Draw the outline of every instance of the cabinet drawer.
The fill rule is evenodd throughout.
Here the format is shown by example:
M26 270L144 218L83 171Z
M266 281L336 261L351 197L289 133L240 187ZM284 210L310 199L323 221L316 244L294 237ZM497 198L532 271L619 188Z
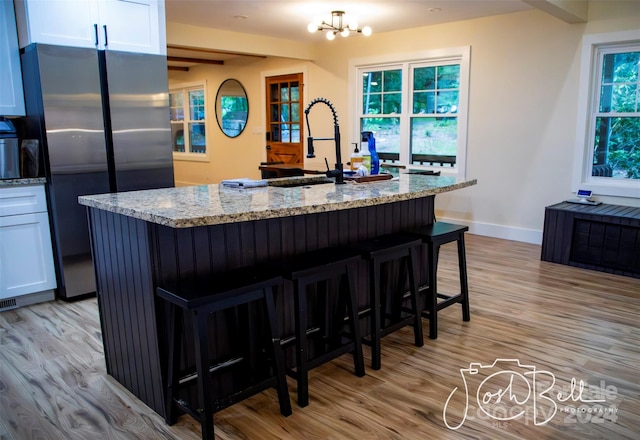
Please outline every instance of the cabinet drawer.
M41 212L47 212L47 206L45 193L43 184L33 186L20 186L4 188L0 188L0 217Z

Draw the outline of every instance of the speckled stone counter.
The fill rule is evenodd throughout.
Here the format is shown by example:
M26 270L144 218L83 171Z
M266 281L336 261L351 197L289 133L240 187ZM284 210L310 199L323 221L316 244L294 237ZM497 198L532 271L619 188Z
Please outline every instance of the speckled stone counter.
M46 178L42 177L36 178L26 178L10 179L6 179L0 180L0 187L7 187L20 186L29 185L42 184L46 183Z
M217 274L239 267L276 263L316 249L350 244L384 234L410 230L434 222L434 195L475 185L476 181L437 176L407 175L395 180L337 185L333 183L312 185L314 178L289 178L285 181L274 179L271 184L280 185L297 181L306 185L295 187L270 186L250 189L240 189L211 185L141 191L80 197L80 203L87 206L107 372L115 379L159 414L164 415L164 375L167 371L168 319L166 307L155 295L157 286L206 286L215 281ZM292 336L294 327L292 286L285 284L278 294L277 314L284 337ZM224 336L229 331L223 320L215 320L215 343L208 348L215 359L226 359L234 351L233 340ZM363 260L354 275L360 310L367 310L369 300L367 265ZM424 285L426 273L424 254L418 256L418 281ZM196 391L192 389L179 396L187 401L197 401ZM187 343L184 363L192 359L195 348ZM359 323L364 336L369 326L366 312ZM193 335L187 334L184 341L193 341ZM295 357L288 357L289 367Z
M363 207L419 198L464 188L476 184L476 179L464 180L450 177L401 174L397 180L380 181L368 183L347 183L343 185L327 184L303 186L293 188L273 186L243 189L214 185L194 186L87 196L80 197L79 202L84 205L170 227L183 228L275 218ZM305 182L304 178L286 178L287 181Z

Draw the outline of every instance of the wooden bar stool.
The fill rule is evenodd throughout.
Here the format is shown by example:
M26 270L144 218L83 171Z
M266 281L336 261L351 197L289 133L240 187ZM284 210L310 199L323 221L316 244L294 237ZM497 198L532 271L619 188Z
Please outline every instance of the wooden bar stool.
M355 375L362 377L365 373L363 355L358 323L357 301L352 270L353 266L360 258L359 254L351 248L326 248L296 256L278 266L284 278L293 282L295 316L296 362L295 369L287 369L287 374L297 380L298 394L297 402L300 407L307 407L309 398L308 385L308 375L309 371L346 353L353 353ZM318 323L309 323L309 287L316 287L319 300L316 305L316 316L322 315ZM331 307L332 302L329 293L333 290L328 288L330 283L336 288L332 289L338 292L338 296L334 301L336 307ZM344 333L345 317L348 324L348 333Z
M156 291L157 296L168 302L170 319L169 324L168 373L165 397L165 420L170 426L177 421L177 408L190 415L201 424L203 440L214 440L213 413L271 387L276 387L281 415L288 416L292 413L287 387L283 355L277 328L273 290L284 283L281 276L265 269L252 267L229 271L216 276L210 280L198 282L196 286L158 287ZM238 348L247 354L240 358L224 359L212 365L209 336L212 331L209 325L209 315L221 311L257 303L262 303L267 330L264 334L264 347L271 357L268 368L262 367L258 370L251 350L252 341ZM186 314L192 317L196 376L190 370L183 374L179 374L183 339L184 321ZM241 389L234 390L228 395L215 395L212 384L212 374L220 373L225 369L236 369L241 382L248 381ZM198 406L194 407L179 395L179 388L193 379L197 377ZM229 341L233 345L238 345L238 341ZM255 320L256 316L250 316L248 320Z
M463 321L470 321L470 317L464 233L469 230L468 226L454 224L443 222L436 222L433 224L412 230L411 233L419 236L428 247L428 287L426 288L427 296L422 316L429 319L429 336L432 340L437 338L437 312L455 303L461 303L462 309ZM453 295L447 295L438 292L437 283L437 268L440 245L456 241L457 247L460 285L460 293ZM444 301L438 301L439 297Z
M369 280L371 321L370 332L370 341L363 341L370 344L372 356L371 365L374 370L379 370L381 366L381 338L407 325L412 325L414 329L414 344L419 347L423 346L423 339L422 324L420 314L421 309L415 277L416 269L415 251L422 243L421 239L413 235L400 233L380 236L351 246L361 253L361 257L369 261ZM383 278L389 271L383 271L383 265L394 261L400 261L400 268L396 288L389 297L386 291L382 293ZM406 310L403 306L406 291L405 285L408 276L410 308ZM391 302L390 313L387 312L387 297Z

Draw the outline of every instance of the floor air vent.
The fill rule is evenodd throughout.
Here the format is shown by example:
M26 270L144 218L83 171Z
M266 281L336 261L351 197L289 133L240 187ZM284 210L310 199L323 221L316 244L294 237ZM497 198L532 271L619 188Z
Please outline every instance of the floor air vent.
M18 307L17 306L15 298L11 298L11 299L0 300L0 311L8 310L14 308Z

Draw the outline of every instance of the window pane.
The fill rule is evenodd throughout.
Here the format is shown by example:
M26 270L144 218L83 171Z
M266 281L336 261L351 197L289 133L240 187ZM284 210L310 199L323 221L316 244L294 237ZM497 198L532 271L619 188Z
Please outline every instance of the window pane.
M281 137L280 124L271 124L271 138L273 142L279 142L281 141Z
M438 66L437 71L438 72L437 79L437 89L444 89L459 88L459 83L460 65L447 65L445 66Z
M435 113L435 92L418 92L413 94L414 98L413 103L413 114Z
M388 117L384 118L361 118L361 131L371 131L375 133L376 143L376 148L377 152L399 153L400 149L400 133L399 128L400 122L400 118L396 117Z
M281 127L281 134L282 138L280 142L287 143L291 142L290 137L290 135L289 124L282 124Z
M412 162L416 162L413 156L418 155L456 156L457 152L457 118L453 117L423 118L416 117L411 119L411 137L410 141L412 158Z
M437 113L456 113L458 108L458 91L451 92L440 92L437 96Z
M278 93L278 84L271 84L270 87L270 91L271 101L277 101L278 99L279 94Z
M626 52L624 53L612 53L604 55L603 60L599 108L600 112L636 112L640 110L638 100L640 99L638 96L640 60L640 52Z
M383 114L397 114L401 113L401 100L402 96L401 93L394 93L390 94L383 94Z
M270 122L279 122L279 106L276 104L271 104L270 107Z
M183 124L173 124L172 122L171 127L172 139L173 151L178 152L185 152L184 133L184 128Z
M184 120L184 108L183 93L169 93L170 118L171 121L179 121Z
M280 101L289 101L289 89L287 84L281 84L280 95Z
M435 73L436 67L425 67L423 68L418 68L414 69L414 83L413 85L414 91L423 90L431 90L435 89Z
M299 101L299 84L297 81L291 83L291 101Z
M402 89L402 71L399 69L397 70L384 71L383 76L384 80L383 89L384 92L401 91Z
M289 121L289 105L287 104L281 104L280 108L281 112L281 120L284 122Z
M175 107L180 106L181 108L184 104L184 96L182 92L177 92L179 93L170 93L169 97L170 101L170 105L171 107Z
M205 123L189 123L189 130L190 152L195 153L206 153L206 148Z
M640 179L640 153L637 148L640 144L640 117L597 117L595 126L593 166L592 175L616 178Z
M204 90L197 90L195 91L189 91L189 104L190 110L189 114L191 120L205 120L204 94Z
M292 124L291 127L291 142L296 143L300 142L300 125L298 124Z
M179 107L175 108L170 108L170 120L173 121L183 121L184 119L184 111L183 107Z
M371 93L376 92L382 92L382 72L366 72L363 76L363 94Z
M291 121L295 122L299 122L300 120L300 114L299 110L300 106L299 103L292 103L291 106Z
M614 53L605 55L603 61L602 82L603 84L610 83L633 82L638 82L638 72L640 60L640 52L628 52L624 53Z
M382 98L380 94L366 94L363 98L363 114L380 114L382 105Z

